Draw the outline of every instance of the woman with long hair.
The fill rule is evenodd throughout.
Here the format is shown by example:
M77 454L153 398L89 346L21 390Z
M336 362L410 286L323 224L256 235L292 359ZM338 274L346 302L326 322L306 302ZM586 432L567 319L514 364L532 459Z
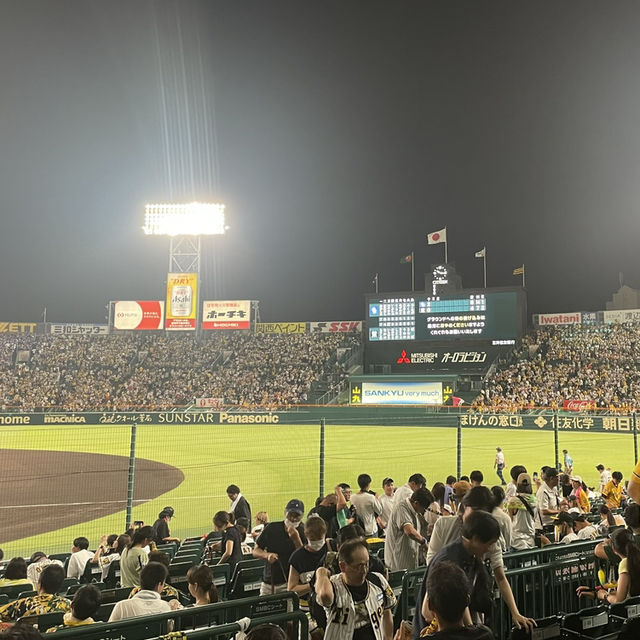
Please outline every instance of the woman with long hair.
M616 589L609 591L602 589L594 591L582 586L577 589L578 597L591 597L609 603L621 602L632 596L640 595L640 548L634 539L632 532L626 529L618 529L611 536L611 545L615 553L621 559L618 568L618 581Z
M120 560L122 552L131 542L131 538L125 534L118 536L116 533L111 535L102 537L100 546L97 549L93 558L90 562L95 564L99 564L102 570L102 581L104 581L108 575L110 566L112 562Z
M239 529L231 521L229 512L224 511L218 511L213 518L214 530L222 533L220 545L221 556L218 564L228 563L231 571L232 576L236 565L243 557L242 548L242 540L244 536L241 536Z
M152 543L155 538L155 532L151 526L144 526L134 531L130 544L122 550L120 562L121 576L121 583L123 587L140 587L140 574L143 568L148 562L148 553L146 549Z
M218 602L218 596L217 589L214 583L213 571L206 565L198 565L190 568L187 573L187 579L189 591L194 600L196 606L205 605Z

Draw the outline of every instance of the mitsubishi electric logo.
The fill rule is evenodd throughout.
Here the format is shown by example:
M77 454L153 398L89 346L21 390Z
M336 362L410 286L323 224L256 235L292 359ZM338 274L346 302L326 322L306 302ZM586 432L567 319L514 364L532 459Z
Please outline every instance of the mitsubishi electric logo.
M397 364L410 364L410 360L407 355L406 350L402 349L400 356L397 360Z

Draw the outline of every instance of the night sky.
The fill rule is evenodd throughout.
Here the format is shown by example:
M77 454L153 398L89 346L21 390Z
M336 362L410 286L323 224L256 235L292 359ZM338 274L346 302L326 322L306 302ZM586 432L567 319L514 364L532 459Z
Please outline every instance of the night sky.
M206 242L202 274L205 299L260 299L263 321L362 319L363 293L373 291L372 278L379 271L381 291L407 290L411 272L400 257L415 251L417 284L430 264L443 260L443 245L427 246L424 234L448 226L449 255L469 288L482 285L482 263L473 253L487 245L489 286L516 285L513 268L526 264L530 313L604 309L623 272L626 284L640 287L640 43L639 2L535 1L410 2L174 1L3 0L0 28L0 320L37 322L45 306L49 322L103 322L108 300L163 299L168 260L168 239L146 237L141 230L145 202L203 200L227 203L229 235Z

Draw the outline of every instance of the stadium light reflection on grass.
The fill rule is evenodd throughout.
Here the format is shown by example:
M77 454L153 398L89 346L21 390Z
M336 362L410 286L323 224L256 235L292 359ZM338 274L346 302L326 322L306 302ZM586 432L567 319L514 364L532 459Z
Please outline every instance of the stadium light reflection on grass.
M142 228L145 234L150 235L176 236L181 235L223 235L228 227L225 223L225 205L217 203L206 203L192 202L185 204L146 204L145 209L145 223Z

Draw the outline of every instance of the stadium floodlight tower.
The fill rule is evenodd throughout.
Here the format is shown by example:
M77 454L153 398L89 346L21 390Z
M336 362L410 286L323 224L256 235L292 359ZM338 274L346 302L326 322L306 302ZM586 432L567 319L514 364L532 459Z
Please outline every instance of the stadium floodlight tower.
M192 202L183 204L146 204L145 209L145 223L142 229L146 235L169 236L170 240L168 272L173 273L196 273L200 281L201 247L201 237L211 235L224 235L228 228L225 221L225 205L218 203L208 203ZM200 287L199 285L196 305L196 319L200 314L199 303Z

